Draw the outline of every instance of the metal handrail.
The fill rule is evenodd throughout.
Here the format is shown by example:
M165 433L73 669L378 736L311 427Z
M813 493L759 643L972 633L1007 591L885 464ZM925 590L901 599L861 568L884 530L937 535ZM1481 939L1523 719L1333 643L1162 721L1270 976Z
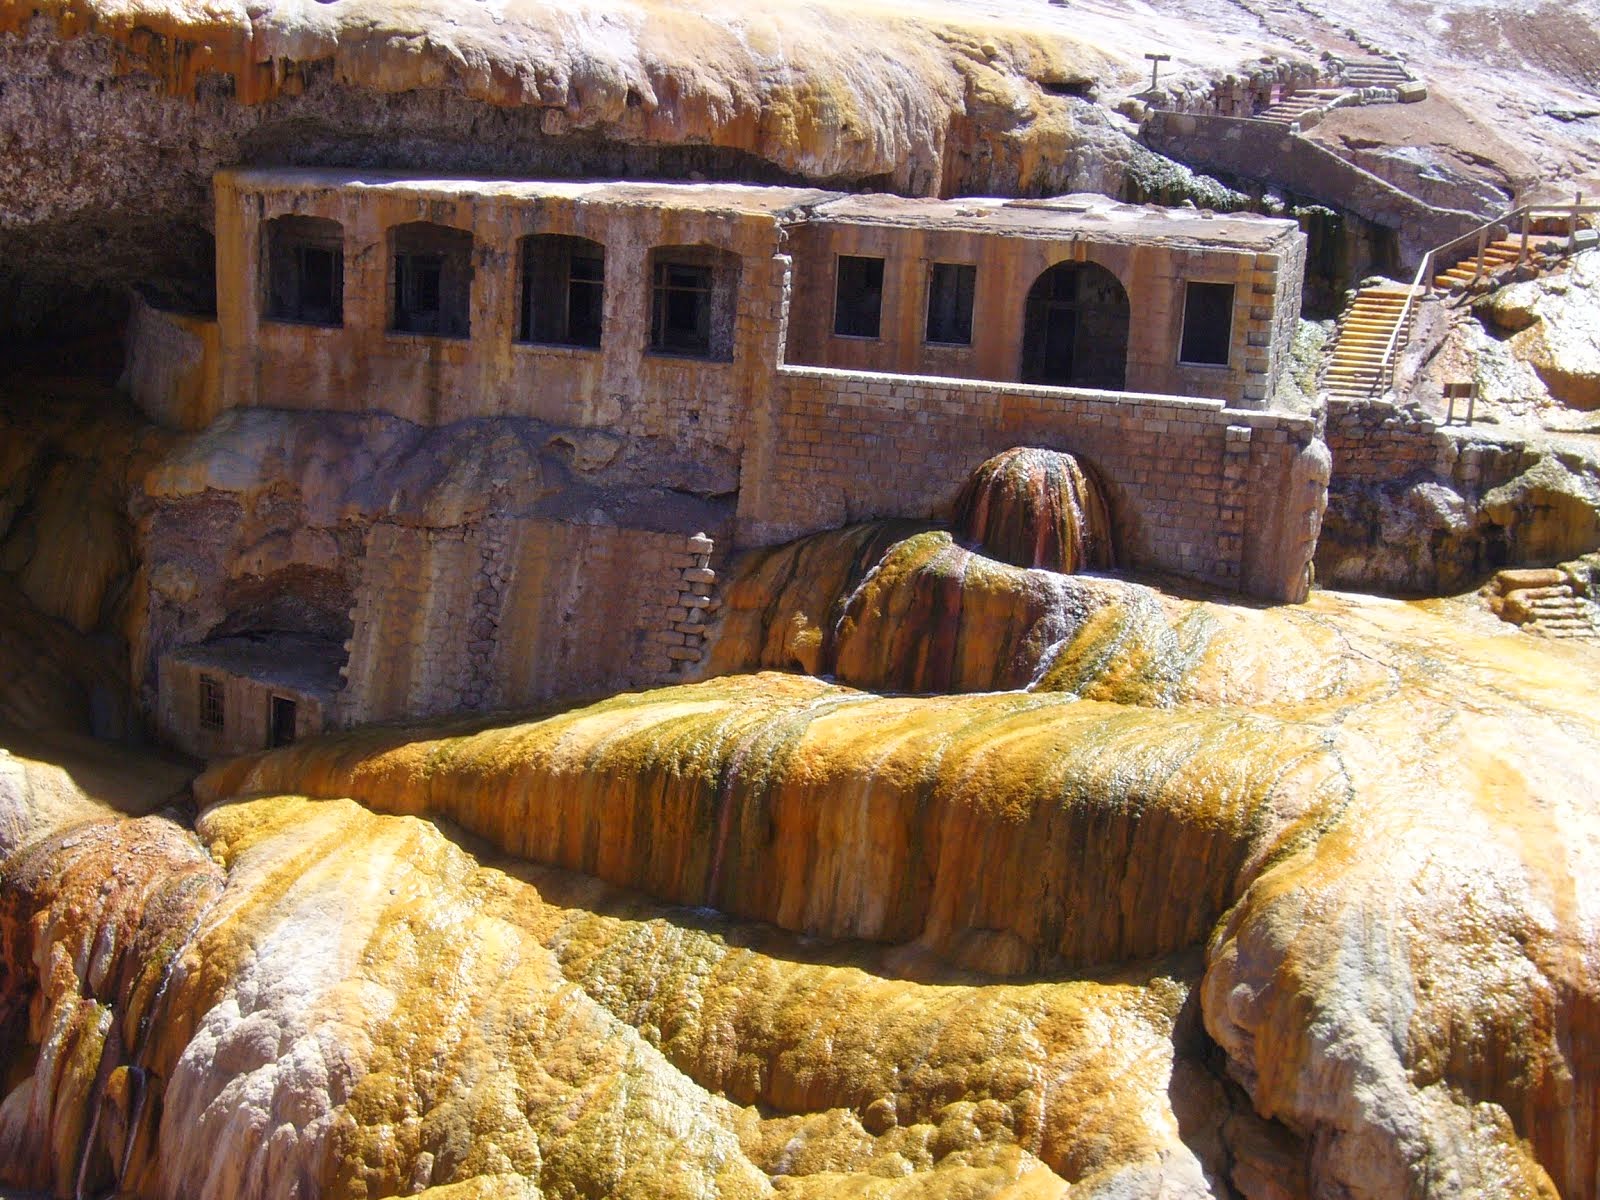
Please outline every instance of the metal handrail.
M1432 296L1434 289L1434 264L1463 243L1477 237L1477 260L1474 282L1483 276L1489 232L1504 227L1508 236L1513 223L1520 221L1521 241L1517 266L1528 259L1531 217L1536 212L1570 214L1569 247L1574 244L1579 214L1600 213L1600 204L1583 204L1580 192L1571 205L1521 205L1440 246L1429 250L1424 255L1386 346L1368 395L1377 394L1392 387L1401 335L1405 331L1413 307L1422 295Z

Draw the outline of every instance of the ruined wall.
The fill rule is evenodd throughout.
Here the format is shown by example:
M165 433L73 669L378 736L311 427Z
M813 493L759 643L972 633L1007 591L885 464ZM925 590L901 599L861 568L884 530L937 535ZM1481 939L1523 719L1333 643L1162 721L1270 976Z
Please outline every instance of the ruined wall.
M125 335L127 349L124 370L119 385L147 417L163 427L191 431L203 429L221 412L220 354L217 322L211 318L168 311L155 307L136 294L132 300Z
M1276 343L1287 346L1298 311L1304 267L1304 239L1292 229L1273 237L1268 252L1170 244L1156 219L1148 228L1125 232L1119 242L1108 228L1103 240L1033 237L889 224L851 224L811 221L795 230L791 239L795 270L794 293L804 299L792 316L786 360L797 365L1008 381L1020 378L1028 291L1044 271L1061 262L1095 263L1109 270L1123 286L1130 308L1125 386L1128 391L1216 398L1235 406L1260 406L1269 398L1282 367L1281 357L1267 352ZM1179 362L1187 282L1231 283L1236 289L1228 366L1200 366ZM839 254L885 258L881 336L873 340L834 334L835 266ZM929 268L933 262L977 264L971 346L929 345L925 340Z
M163 742L195 757L209 759L270 748L271 701L275 695L295 701L295 739L311 737L325 730L328 715L321 695L245 676L232 675L204 663L188 660L180 654L162 657L159 666L157 729ZM213 732L200 720L200 676L207 675L218 682L223 696L223 728Z
M1303 468L1302 457L1323 454L1311 418L1226 409L1216 401L843 372L820 368L784 368L774 397L769 436L750 451L739 506L739 544L770 544L847 523L882 516L935 516L946 512L971 470L992 454L1019 444L1068 450L1093 465L1106 487L1120 566L1182 573L1265 598L1299 599L1323 501L1316 470Z
M380 522L370 531L355 608L345 689L337 699L340 724L466 711L529 707L552 699L578 699L667 681L680 661L699 659L699 637L682 631L690 625L684 572L708 571L709 539L632 529L521 519L489 519L473 525L430 529Z
M631 203L606 202L582 184L556 194L528 194L512 185L463 183L384 187L384 177L331 172L314 175L226 171L218 176L218 261L223 393L231 406L385 412L430 427L483 416L529 417L558 426L604 429L678 459L687 489L709 494L735 490L746 400L762 391L779 354L781 322L774 320L787 262L779 253L779 229L772 214L734 208L731 190L708 186L666 203L667 192L641 188ZM653 246L711 246L740 256L738 303L731 362L675 357L650 351L652 288L648 264ZM605 247L604 316L601 348L519 343L520 238L534 234L565 234L590 238ZM391 231L395 226L424 220L473 233L470 336L461 339L392 331ZM263 319L262 222L291 213L337 220L344 227L344 325L321 326ZM774 189L775 207L820 193Z

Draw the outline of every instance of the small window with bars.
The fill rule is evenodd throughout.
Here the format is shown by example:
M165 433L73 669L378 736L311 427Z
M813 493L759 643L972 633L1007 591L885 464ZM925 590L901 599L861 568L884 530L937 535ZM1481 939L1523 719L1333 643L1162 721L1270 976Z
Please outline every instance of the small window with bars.
M224 695L221 681L212 675L201 674L198 679L198 692L199 724L202 729L213 732L223 732L225 723L224 710Z

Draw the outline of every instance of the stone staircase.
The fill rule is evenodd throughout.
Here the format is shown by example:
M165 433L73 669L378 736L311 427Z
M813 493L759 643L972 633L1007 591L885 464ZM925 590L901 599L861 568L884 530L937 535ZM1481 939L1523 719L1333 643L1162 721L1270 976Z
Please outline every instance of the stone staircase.
M1381 379L1384 351L1397 322L1404 313L1407 325L1395 343L1397 350L1406 346L1415 320L1416 305L1405 305L1414 288L1404 284L1387 283L1360 289L1340 319L1323 376L1323 388L1332 397L1359 400L1382 392L1389 381ZM1435 290L1448 294L1465 292L1481 281L1489 281L1522 259L1522 241L1519 235L1490 242L1484 248L1481 267L1476 249L1433 277ZM1529 239L1526 261L1533 266L1545 265L1547 258L1544 247L1554 235L1537 233Z
M1385 351L1397 326L1403 318L1407 324L1394 344L1404 346L1415 318L1416 305L1407 303L1414 289L1407 285L1387 283L1359 289L1339 320L1332 347L1322 378L1323 390L1335 398L1362 399L1382 391L1387 381L1382 379Z
M1347 59L1340 77L1345 86L1353 88L1365 88L1374 87L1396 89L1402 84L1411 83L1415 79L1399 60L1383 56Z
M1342 89L1312 89L1298 92L1279 100L1256 114L1254 119L1289 126L1295 124L1307 114L1325 108L1331 100L1344 93Z
M1571 577L1559 568L1541 569L1510 569L1500 571L1485 590L1490 609L1503 620L1516 625L1526 632L1550 638L1600 640L1600 605L1576 593Z

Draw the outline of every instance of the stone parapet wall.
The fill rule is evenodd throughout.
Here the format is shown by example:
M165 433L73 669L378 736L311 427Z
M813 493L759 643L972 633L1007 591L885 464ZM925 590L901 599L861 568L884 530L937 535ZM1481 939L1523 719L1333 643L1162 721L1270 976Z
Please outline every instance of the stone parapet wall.
M1325 434L1333 460L1334 487L1390 485L1419 473L1430 474L1459 488L1475 491L1492 489L1515 478L1539 455L1530 453L1524 439L1468 426L1444 426L1418 410L1376 400L1353 401L1329 398Z
M221 411L219 332L216 318L165 311L151 305L136 293L132 297L127 328L125 365L120 386L152 421L167 428L194 431L205 428Z
M1299 599L1325 495L1326 456L1311 418L1229 409L1217 401L848 372L821 368L784 368L779 375L765 438L748 448L738 518L739 544L770 544L855 521L887 516L944 517L970 472L984 459L1011 446L1034 445L1073 452L1097 471L1107 491L1121 566L1175 572L1268 599Z
M1364 219L1396 231L1403 265L1414 266L1428 249L1458 236L1489 215L1434 207L1279 124L1242 118L1156 111L1146 119L1140 135L1151 148L1198 170L1219 172L1259 182L1348 211Z
M345 688L338 698L339 724L531 706L555 699L576 699L664 682L686 655L688 614L680 609L686 574L703 569L707 553L695 539L675 534L534 519L487 519L472 525L430 529L381 522L370 531L354 610Z

